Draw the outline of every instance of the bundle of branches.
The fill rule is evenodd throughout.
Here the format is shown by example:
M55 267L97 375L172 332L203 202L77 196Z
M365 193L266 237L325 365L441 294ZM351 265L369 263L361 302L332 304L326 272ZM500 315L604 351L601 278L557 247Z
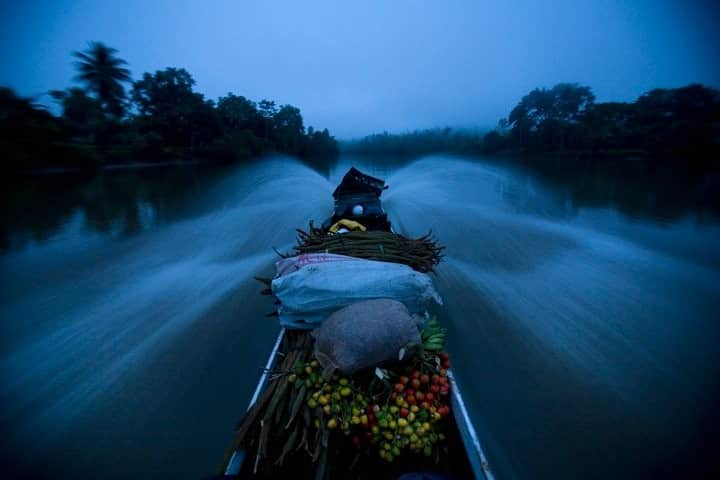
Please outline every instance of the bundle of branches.
M382 231L350 232L343 234L329 234L322 230L315 228L311 221L308 232L298 229L298 243L294 250L294 254L311 253L332 253L373 260L405 264L416 270L424 273L432 272L441 260L443 247L431 238L431 233L416 239L412 239L395 233Z
M237 427L235 437L226 455L226 463L233 451L242 448L248 453L243 467L253 472L270 474L279 467L287 464L286 460L292 457L291 462L313 463L309 470L319 472L318 478L323 478L326 463L329 432L327 428L318 429L306 405L308 389L305 385L297 387L293 385L288 374L295 365L308 362L312 355L312 339L308 332L301 331L287 331L280 349L282 358L269 373L270 380L262 395L248 411ZM307 455L297 455L304 450Z

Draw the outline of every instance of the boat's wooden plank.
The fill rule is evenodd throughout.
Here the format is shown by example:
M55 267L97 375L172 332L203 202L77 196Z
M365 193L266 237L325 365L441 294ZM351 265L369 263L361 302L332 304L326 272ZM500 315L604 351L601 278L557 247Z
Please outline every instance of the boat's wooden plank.
M494 480L494 476L492 472L476 432L472 423L463 399L461 391L452 372L449 370L448 375L451 385L451 405L458 429L465 447L466 452L476 478L488 480Z

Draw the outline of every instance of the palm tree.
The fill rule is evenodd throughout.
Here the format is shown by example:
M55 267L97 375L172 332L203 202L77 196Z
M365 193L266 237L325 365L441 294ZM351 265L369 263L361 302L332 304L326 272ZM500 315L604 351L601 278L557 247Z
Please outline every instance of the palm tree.
M116 56L117 50L99 42L90 42L87 50L83 52L74 52L73 56L79 59L75 64L79 72L76 78L86 83L88 90L94 94L102 111L111 115L118 117L122 116L124 108L125 90L121 82L131 82L130 71L122 66L128 63Z

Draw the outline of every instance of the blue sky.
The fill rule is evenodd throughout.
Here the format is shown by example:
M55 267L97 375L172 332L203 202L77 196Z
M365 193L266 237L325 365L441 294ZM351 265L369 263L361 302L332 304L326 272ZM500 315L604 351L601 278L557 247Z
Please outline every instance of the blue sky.
M118 49L136 78L144 72L174 66L186 68L196 78L198 91L213 99L230 91L257 100L267 98L300 107L307 125L326 127L343 139L385 130L395 132L436 126L491 127L531 88L568 81L591 85L599 100L631 100L653 87L678 87L695 81L720 87L720 30L714 2L657 0L617 1L558 0L551 2L508 0L494 2L478 0L290 1L136 1L2 1L0 5L0 84L10 86L24 95L34 95L73 84L72 51L84 48L89 40L100 40Z

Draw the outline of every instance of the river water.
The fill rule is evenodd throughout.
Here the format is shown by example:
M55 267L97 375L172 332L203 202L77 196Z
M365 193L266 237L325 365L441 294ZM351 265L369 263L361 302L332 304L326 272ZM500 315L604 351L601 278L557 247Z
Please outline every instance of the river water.
M446 304L441 316L447 327L454 366L477 429L497 478L629 478L686 477L718 466L717 404L720 397L720 221L704 211L663 206L668 189L655 189L651 199L619 186L556 181L489 159L431 156L403 163L347 156L322 174L289 158L273 158L256 165L211 169L195 167L118 172L87 178L52 176L35 178L4 193L0 263L0 398L4 478L198 478L213 473L256 382L279 326L264 315L273 308L252 276L270 274L274 247L287 251L294 241L294 229L328 216L333 187L351 163L387 179L385 205L396 229L411 236L432 232L446 247L446 258L434 278Z

